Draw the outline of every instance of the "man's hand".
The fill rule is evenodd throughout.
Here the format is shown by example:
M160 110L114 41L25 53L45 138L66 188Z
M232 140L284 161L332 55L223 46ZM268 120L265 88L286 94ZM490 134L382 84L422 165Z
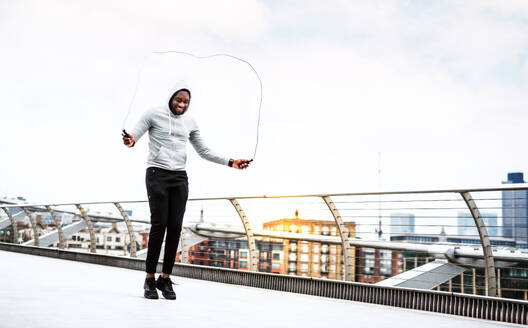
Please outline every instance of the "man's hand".
M122 132L123 142L125 146L129 147L129 148L134 146L135 144L135 138L131 135L124 132Z
M234 160L233 163L232 167L236 169L241 169L239 170L245 169L250 165L250 161L246 159L236 159L238 160Z

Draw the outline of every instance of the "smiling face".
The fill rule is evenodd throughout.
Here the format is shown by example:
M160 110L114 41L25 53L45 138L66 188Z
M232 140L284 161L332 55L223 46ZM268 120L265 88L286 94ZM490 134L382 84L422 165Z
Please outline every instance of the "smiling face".
M174 94L171 98L169 102L169 107L172 113L176 115L180 115L184 113L188 108L190 101L190 93L186 90L180 90Z

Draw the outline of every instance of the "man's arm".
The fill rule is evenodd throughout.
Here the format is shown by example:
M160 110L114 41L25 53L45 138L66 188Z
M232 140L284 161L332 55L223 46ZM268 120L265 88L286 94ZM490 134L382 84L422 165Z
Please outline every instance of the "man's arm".
M194 148L201 158L214 162L218 164L227 165L236 169L244 169L248 167L250 162L245 159L228 159L224 157L219 155L206 146L201 136L200 132L198 129L191 131L189 139Z
M145 112L137 123L131 131L132 132L128 133L123 129L122 136L124 145L130 148L134 146L137 140L139 140L150 127L151 125L151 117L152 113L150 110Z

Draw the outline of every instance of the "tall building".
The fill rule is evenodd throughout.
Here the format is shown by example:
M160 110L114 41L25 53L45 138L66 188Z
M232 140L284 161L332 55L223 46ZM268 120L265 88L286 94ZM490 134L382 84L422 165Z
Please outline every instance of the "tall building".
M344 270L342 248L341 244L332 244L317 242L291 240L283 239L284 258L283 265L286 270L287 274L294 275L326 278L341 280L344 274ZM278 231L329 236L339 236L335 222L327 220L312 220L300 219L296 210L296 218L285 218L263 223L264 230ZM349 232L349 237L355 237L355 222L345 222L345 225Z
M475 222L470 212L458 212L457 219L457 225L458 235L463 237L468 236L478 236L478 232L476 227ZM480 212L489 235L490 236L501 236L500 229L498 225L498 217L496 213L490 213Z
M408 213L392 213L390 221L390 234L415 233L415 218L414 214Z
M512 238L522 247L528 243L528 190L512 190L510 191L502 191L502 215L503 237L508 238ZM517 172L515 173L508 173L508 180L502 183L505 184L512 184L525 183L522 172Z

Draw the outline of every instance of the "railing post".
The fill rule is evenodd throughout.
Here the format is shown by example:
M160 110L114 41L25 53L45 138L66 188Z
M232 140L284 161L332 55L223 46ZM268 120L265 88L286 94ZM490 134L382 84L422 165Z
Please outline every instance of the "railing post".
M57 215L49 205L47 205L45 206L47 210L51 215L56 225L58 232L59 239L59 243L58 245L59 249L64 249L64 237L61 225L61 223L58 219Z
M25 207L21 207L25 213L28 217L30 221L30 223L32 227L34 238L33 237L34 242L34 246L39 247L40 245L39 241L39 237L37 229L35 220L30 211Z
M18 241L18 229L15 221L8 208L4 207L2 207L3 211L5 212L9 219L11 223L13 231L15 243L16 244L20 243Z
M186 239L187 229L183 228L180 235L181 255L182 263L183 263L187 264L189 261L189 256L188 251L189 253L189 248L186 242Z
M75 206L76 206L84 220L85 220L90 236L90 252L92 253L96 253L96 247L95 240L96 242L95 234L93 229L93 225L89 217L86 212L80 204L76 204Z
M486 281L486 296L497 297L497 283L495 267L493 255L488 233L483 219L477 206L469 192L462 192L460 193L469 209L472 215L479 234L482 247L485 265Z
M114 204L119 211L125 222L128 231L130 242L130 257L131 257L135 258L137 250L135 234L133 230L133 227L131 223L127 213L124 210L119 202L115 202Z
M249 267L251 271L258 271L258 258L255 239L254 234L252 230L248 219L240 205L236 199L228 199L235 208L240 218L245 229L248 243L249 251Z
M345 273L345 281L355 281L355 269L353 251L349 241L349 232L344 224L339 212L337 208L332 200L329 196L321 196L330 210L333 216L339 231L342 243L344 257Z

